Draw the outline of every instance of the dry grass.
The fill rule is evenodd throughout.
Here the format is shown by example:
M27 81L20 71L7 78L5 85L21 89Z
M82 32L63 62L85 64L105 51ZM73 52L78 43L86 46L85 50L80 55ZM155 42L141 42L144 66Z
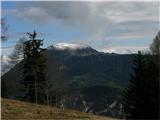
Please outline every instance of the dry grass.
M41 120L73 120L115 120L114 118L104 117L96 116L92 115L77 111L73 110L63 110L58 108L52 107L48 107L44 105L38 105L30 103L22 102L13 100L5 99L1 99L1 116L2 120L35 120L36 119Z

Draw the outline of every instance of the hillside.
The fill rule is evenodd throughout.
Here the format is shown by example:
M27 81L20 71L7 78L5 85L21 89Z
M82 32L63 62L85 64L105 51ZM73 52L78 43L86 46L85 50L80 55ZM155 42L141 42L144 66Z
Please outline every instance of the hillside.
M80 112L73 110L65 110L53 107L48 107L44 105L39 105L23 102L7 99L2 99L1 104L1 110L2 120L7 119L26 119L27 117L27 120L40 119L60 120L116 120L116 119L108 117L95 116L93 115Z
M86 112L109 116L120 117L122 116L121 105L121 98L123 89L125 85L127 85L132 66L133 55L125 55L111 54L99 52L90 47L83 45L79 46L77 45L73 45L69 48L65 43L65 46L51 46L46 49L44 53L47 57L47 63L46 76L47 84L50 85L49 94L52 99L52 103L60 105L63 104L65 108L74 109ZM16 65L12 69L2 76L2 82L7 88L7 92L5 97L15 99L17 99L24 96L24 86L21 84L23 79L23 64L20 63ZM94 97L96 93L96 98Z
M46 50L47 62L47 69L46 76L48 81L52 84L54 91L65 89L74 89L88 87L103 85L114 87L124 87L128 82L129 76L131 72L132 65L133 55L124 55L110 54L98 52L91 48L78 49L74 50L62 49L62 50L57 49L52 46L51 46ZM22 82L23 76L23 65L19 64L12 68L12 69L2 76L2 78L7 85L9 89L8 90L8 96L12 98L16 96L18 94L22 94L24 93L19 93L20 89L24 87L20 84Z

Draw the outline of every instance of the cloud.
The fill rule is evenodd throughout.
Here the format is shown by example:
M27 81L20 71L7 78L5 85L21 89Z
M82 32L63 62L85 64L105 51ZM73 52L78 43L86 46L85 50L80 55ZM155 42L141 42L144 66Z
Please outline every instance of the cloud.
M8 63L9 58L10 57L6 55L2 55L1 58L1 64Z
M10 46L12 47L1 47L0 50L1 52L13 50L14 48L14 46Z
M8 71L10 69L8 61L9 61L9 56L3 55L1 55L1 75L2 75Z
M20 18L27 19L28 19L34 22L44 23L47 24L47 22L50 22L54 20L60 20L66 23L71 24L75 24L84 25L82 24L89 25L98 26L103 27L100 25L108 25L116 23L132 22L157 21L158 19L158 1L156 2L65 2L49 1L47 2L41 1L37 2L30 2L30 4L26 4L26 2L17 2L17 8L8 10L5 12L10 13L15 16Z
M119 47L109 47L105 49L99 51L101 51L107 53L111 53L124 54L128 54L137 53L139 51L143 51L144 52L148 50L150 48L147 46L123 46Z
M2 14L9 14L19 19L28 20L36 24L45 25L50 24L54 22L60 22L62 26L69 26L73 27L76 31L81 30L87 34L84 37L80 39L77 38L77 42L84 42L87 44L99 44L98 42L104 43L104 41L119 40L124 40L129 39L127 40L143 39L145 38L147 40L153 38L158 30L159 18L159 10L158 1L150 2L93 2L62 2L52 1L44 2L17 2L17 7L13 9L2 10ZM106 44L109 42L105 42Z

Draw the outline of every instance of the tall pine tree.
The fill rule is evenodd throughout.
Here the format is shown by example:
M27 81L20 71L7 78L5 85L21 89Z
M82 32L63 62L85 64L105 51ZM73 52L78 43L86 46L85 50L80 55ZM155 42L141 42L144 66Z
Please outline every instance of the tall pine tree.
M160 118L160 114L159 107L160 109L159 101L159 97L160 93L159 92L160 88L159 90L160 82L160 70L159 72L160 64L160 31L159 31L155 38L153 40L152 44L150 46L150 53L148 55L147 60L147 64L146 79L148 92L147 92L149 97L148 98L146 101L148 105L148 112L146 114L151 118L157 119Z
M29 40L24 43L24 57L23 62L22 62L24 66L23 75L24 78L23 83L25 87L26 93L27 94L23 97L26 99L30 101L31 102L41 103L45 103L46 99L46 85L45 74L46 60L43 54L42 53L43 49L41 48L40 48L43 44L43 40L36 39L37 34L35 31L31 34L32 33L28 33L29 37Z
M158 34L155 38L153 42L150 47L150 52L144 55L142 55L140 51L138 54L135 58L134 61L133 74L132 72L131 78L129 82L129 84L124 93L124 99L123 101L124 111L126 114L126 118L133 119L156 119L160 118L159 115L159 87L160 83L159 79L160 77L159 68L160 48L160 32L158 32Z
M145 95L144 85L145 77L144 78L145 74L144 72L145 70L145 64L146 62L143 54L139 51L137 55L135 57L133 63L134 64L133 69L133 74L132 72L131 76L128 87L127 87L125 92L124 103L123 102L124 108L124 112L126 113L126 117L130 119L132 118L135 119L137 118L138 119L145 117L143 115L143 110L141 109L147 109L142 107L144 107L143 104L146 96Z

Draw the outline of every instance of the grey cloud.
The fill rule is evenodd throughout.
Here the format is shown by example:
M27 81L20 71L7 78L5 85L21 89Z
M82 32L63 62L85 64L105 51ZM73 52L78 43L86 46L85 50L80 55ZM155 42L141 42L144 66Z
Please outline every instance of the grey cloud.
M158 30L158 24L159 10L158 1L152 2L58 2L54 1L50 2L41 2L26 2L17 2L17 9L8 11L11 15L18 17L18 18L27 19L35 23L45 24L49 24L55 21L59 21L66 25L76 27L77 31L79 27L86 31L88 35L85 39L87 43L95 43L99 40L115 39L124 39L125 35L127 39L130 38L139 38L143 37L148 38L154 37L154 36ZM3 15L3 9L2 12Z

